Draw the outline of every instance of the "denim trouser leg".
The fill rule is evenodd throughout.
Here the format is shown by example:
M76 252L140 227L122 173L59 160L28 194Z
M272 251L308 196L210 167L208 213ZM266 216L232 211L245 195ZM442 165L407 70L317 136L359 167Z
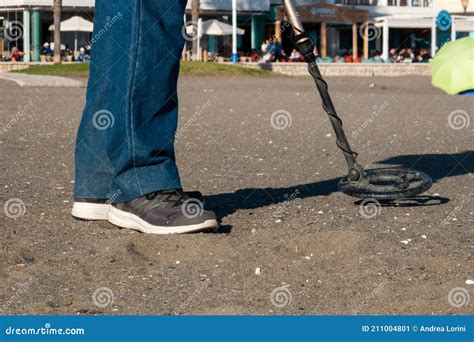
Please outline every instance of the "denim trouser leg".
M178 107L177 84L180 58L184 42L182 35L183 19L186 0L96 0L90 81L88 87L86 105L78 133L76 148L76 171L75 194L76 198L111 198L115 202L127 201L155 191L181 187L174 154L174 137L177 124Z

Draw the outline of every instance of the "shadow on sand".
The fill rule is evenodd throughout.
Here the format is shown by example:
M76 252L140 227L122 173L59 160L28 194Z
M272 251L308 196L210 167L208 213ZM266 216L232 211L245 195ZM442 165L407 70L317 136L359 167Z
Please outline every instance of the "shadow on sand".
M207 196L206 201L207 205L216 212L220 220L225 217L234 213L238 210L249 210L282 203L292 194L298 193L296 197L302 199L317 196L327 196L338 191L339 178L333 178L327 180L281 188L253 188L241 189L231 193L225 193ZM454 154L440 154L408 155L392 157L378 162L393 167L414 168L430 175L435 183L444 178L458 176L466 174L472 174L474 170L474 156L473 151L466 151ZM449 202L448 198L421 195L414 198L394 201L382 201L381 206L422 206L439 205ZM224 226L218 232L225 233L230 231L232 227ZM355 205L361 202L356 200Z

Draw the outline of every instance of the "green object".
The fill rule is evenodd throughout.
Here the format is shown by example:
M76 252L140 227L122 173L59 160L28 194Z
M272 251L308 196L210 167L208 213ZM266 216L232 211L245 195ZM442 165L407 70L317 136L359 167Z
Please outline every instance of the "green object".
M40 57L42 45L41 39L42 35L41 17L41 10L39 9L34 9L32 12L31 21L32 19L32 41L33 61L37 62L40 61Z
M265 37L264 36L264 21L265 17L257 15L252 15L251 24L252 22L251 29L251 48L254 49L260 49L262 43Z
M232 65L209 62L208 63L200 62L182 61L180 75L185 76L214 76L231 77L238 76L261 77L280 77L279 75L270 71L247 68ZM90 63L74 63L72 64L48 65L35 65L25 69L15 71L11 71L17 73L39 75L50 75L72 77L89 77L89 71Z
M474 89L474 38L467 37L446 44L438 53L435 58L431 61L430 65L432 73L432 84L450 94L457 94L464 91Z

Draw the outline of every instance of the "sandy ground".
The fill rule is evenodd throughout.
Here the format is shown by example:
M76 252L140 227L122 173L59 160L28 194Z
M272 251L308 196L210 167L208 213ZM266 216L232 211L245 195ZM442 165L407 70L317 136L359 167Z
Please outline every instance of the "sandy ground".
M127 230L120 230L106 222L78 222L70 216L75 132L84 103L84 89L22 88L7 81L1 81L2 103L0 109L1 211L0 220L0 314L397 314L473 314L474 286L465 284L467 279L474 279L473 260L474 203L473 199L474 125L455 120L461 129L450 128L448 116L474 120L474 98L447 96L431 87L429 77L329 79L334 100L362 164L367 167L395 165L416 168L429 173L435 182L427 197L399 203L361 206L359 202L336 191L338 179L345 173L345 162L335 146L335 138L310 78L188 78L180 81L182 112L177 146L178 160L186 190L200 190L207 196L206 204L217 211L223 225L218 232L183 236L148 236ZM291 123L283 130L272 127L272 113L282 110ZM20 213L14 212L14 201L20 202Z

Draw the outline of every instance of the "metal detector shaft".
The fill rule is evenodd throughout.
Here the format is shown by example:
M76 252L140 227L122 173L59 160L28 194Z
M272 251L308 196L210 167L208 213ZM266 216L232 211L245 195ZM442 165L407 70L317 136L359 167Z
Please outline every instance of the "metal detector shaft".
M364 172L363 168L356 162L357 153L352 150L343 129L342 121L337 114L328 90L328 85L322 76L316 61L316 57L313 51L313 43L305 31L295 7L293 0L283 0L284 5L288 19L292 27L294 35L291 37L308 64L309 73L313 76L317 88L321 97L324 109L328 114L337 138L337 145L343 152L348 165L349 173L348 178L353 181L358 181L363 176Z

